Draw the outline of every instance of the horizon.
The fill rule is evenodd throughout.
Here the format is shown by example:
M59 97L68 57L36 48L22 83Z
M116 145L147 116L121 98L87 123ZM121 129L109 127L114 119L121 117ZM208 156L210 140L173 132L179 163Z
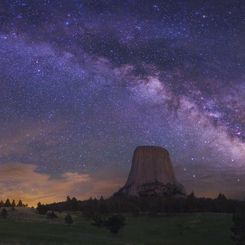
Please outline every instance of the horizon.
M59 203L67 202L67 201L69 197L72 201L73 198L77 199L75 200L81 202L85 202L92 199L93 200L99 200L102 198L105 200L110 199L115 193L110 194L112 195L107 196L107 197L102 195L97 197L91 197L83 199L79 199L74 196L67 195L64 199L51 202L47 203L43 203L37 200L37 202L29 203L22 199L23 198L12 199L7 197L5 200L1 200L0 198L0 203L1 201L3 205L2 207L12 207L12 202L14 201L15 202L15 206L14 207L36 208L37 208L39 202L42 205L58 204ZM184 199L189 197L188 196L194 195L195 198L200 199L209 199L213 200L217 199L220 195L224 196L228 200L244 202L245 200L245 199L236 199L230 198L225 195L222 193L217 193L217 195L213 197L209 196L198 196L193 192L191 192L186 194L186 197L183 197ZM8 200L10 201L11 205L11 206L4 206L5 204ZM21 201L23 206L19 206L17 205L19 201ZM133 198L139 198L139 196L130 196Z

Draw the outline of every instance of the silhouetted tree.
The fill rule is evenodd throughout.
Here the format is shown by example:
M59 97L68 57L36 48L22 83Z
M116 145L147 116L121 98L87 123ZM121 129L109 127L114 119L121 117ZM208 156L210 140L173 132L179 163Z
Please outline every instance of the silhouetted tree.
M194 192L192 192L186 197L191 200L196 199L196 197Z
M23 207L23 204L21 200L19 200L17 206L18 207Z
M113 215L106 220L105 223L105 227L109 229L112 233L117 234L120 230L125 224L125 217L121 215L116 214L118 215Z
M36 209L39 214L43 215L47 213L48 209L46 205L42 205L40 202L37 204L37 208Z
M218 198L217 196L216 200L223 201L227 201L227 199L225 195L221 193L219 193Z
M12 207L16 207L16 205L15 200L13 200L11 205Z
M225 196L225 195L220 193L216 199L214 199L214 211L219 212L228 212L230 208L229 201Z
M65 223L70 225L73 224L74 221L73 220L71 215L69 214L68 213L65 217Z
M4 205L6 207L11 207L11 204L9 199L7 199Z
M79 210L79 205L77 199L75 197L71 198L69 197L71 196L67 196L66 203L66 209L69 210L75 211Z

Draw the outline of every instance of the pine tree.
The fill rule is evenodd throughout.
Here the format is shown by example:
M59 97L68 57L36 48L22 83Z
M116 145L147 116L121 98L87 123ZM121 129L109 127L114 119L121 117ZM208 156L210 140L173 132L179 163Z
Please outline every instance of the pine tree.
M13 200L11 205L12 207L16 207L16 205L15 200Z
M7 207L11 207L11 204L9 199L7 199L4 206Z
M19 200L17 206L18 207L23 207L23 204L21 200Z

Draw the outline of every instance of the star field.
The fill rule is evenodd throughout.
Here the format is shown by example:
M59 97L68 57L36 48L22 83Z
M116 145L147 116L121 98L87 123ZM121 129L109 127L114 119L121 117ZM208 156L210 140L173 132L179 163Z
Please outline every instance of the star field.
M194 191L201 196L216 196L220 191L231 197L245 198L245 167L245 146L244 141L245 109L245 44L245 4L240 0L206 1L181 1L133 0L121 1L103 0L99 1L15 0L8 1L0 0L0 166L2 179L0 183L1 193L15 197L24 196L27 202L33 203L36 198L45 202L61 200L69 194L82 198L92 196L109 195L125 182L130 166L132 153L137 145L149 144L162 146L169 150L178 179L185 185L188 191Z

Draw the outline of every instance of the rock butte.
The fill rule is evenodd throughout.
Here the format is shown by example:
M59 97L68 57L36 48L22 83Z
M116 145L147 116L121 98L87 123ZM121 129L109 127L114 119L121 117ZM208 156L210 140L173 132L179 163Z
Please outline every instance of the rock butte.
M176 181L174 172L169 154L167 150L161 147L157 146L138 146L134 151L131 169L126 183L124 187L119 190L116 194L121 194L133 196L146 195L174 196L181 195L185 195L184 187Z

